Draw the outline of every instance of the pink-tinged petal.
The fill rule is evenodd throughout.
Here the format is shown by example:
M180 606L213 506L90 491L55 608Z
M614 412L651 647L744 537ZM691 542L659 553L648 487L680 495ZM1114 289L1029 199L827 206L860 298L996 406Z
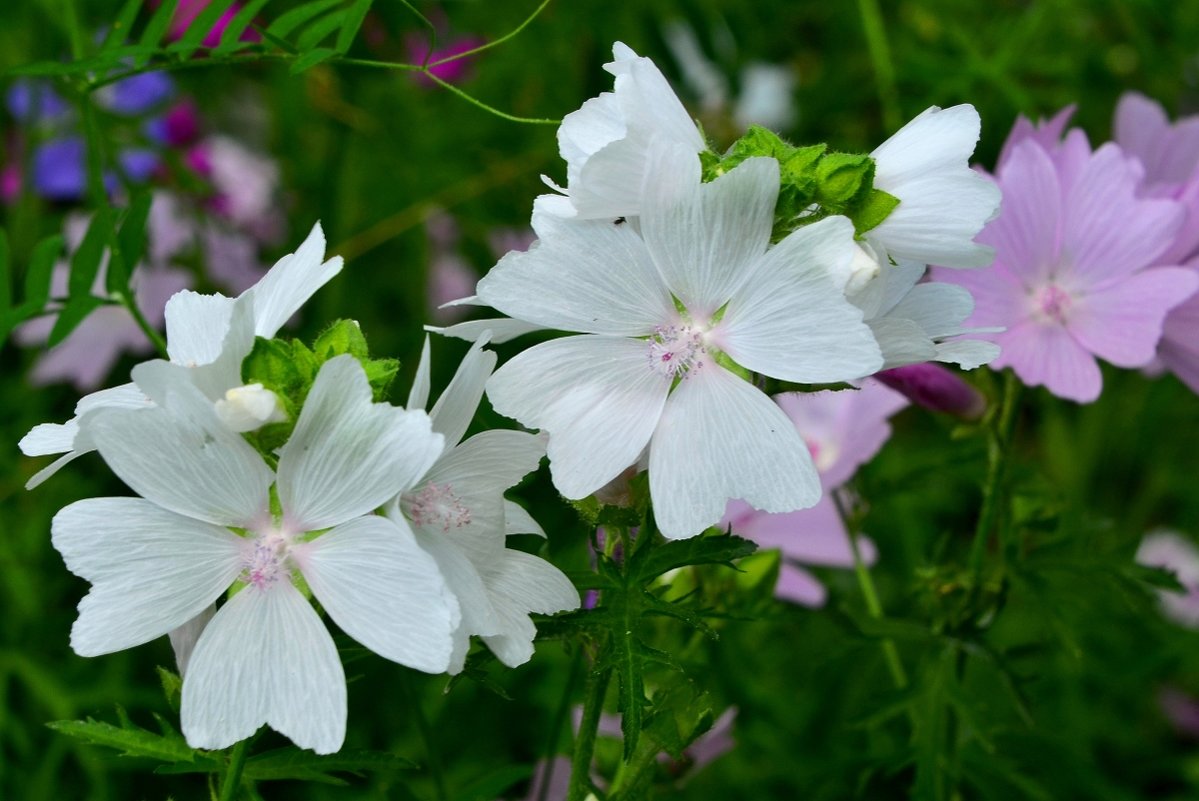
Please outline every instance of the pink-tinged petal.
M932 281L956 284L969 291L974 301L974 311L962 324L967 328L1011 327L1026 317L1029 291L1018 276L1009 271L1006 265L998 261L993 266L974 270L955 270L936 268L932 270ZM978 334L983 339L995 339L995 334Z
M650 151L646 175L641 223L645 243L666 285L697 321L704 321L726 303L751 276L761 272L758 262L768 247L779 186L779 163L771 158L750 158L710 183L701 183L701 164L694 151L656 139Z
M526 252L509 252L478 284L478 300L514 318L550 328L598 334L640 336L648 334L676 314L672 300L655 267L646 246L628 224L617 225L611 220L565 221L543 216L534 220L541 238L538 246Z
M1183 185L1167 195L1172 197L1184 207L1186 217L1183 225L1179 230L1170 248L1157 259L1157 264L1168 265L1179 264L1199 254L1199 169L1197 169Z
M1081 345L1096 355L1120 367L1140 367L1152 360L1163 331L1163 321L1170 309L1176 307L1199 289L1199 275L1190 269L1163 267L1143 271L1123 280L1092 291L1079 301L1068 322L1069 331Z
M1162 339L1159 345L1159 355L1166 366L1194 391L1199 394L1199 292L1171 311L1164 322Z
M210 401L191 382L188 369L159 360L139 365L134 371L134 379L145 393L162 402L162 406L140 409L106 407L89 412L84 422L98 450L115 474L139 494L163 508L194 519L222 525L248 527L269 510L268 491L275 476L252 446L218 419Z
M1044 325L1028 320L1008 330L997 339L1002 349L1000 356L992 364L993 368L1012 367L1023 383L1029 386L1043 385L1055 395L1081 403L1088 403L1097 399L1102 388L1102 376L1095 358L1073 338L1065 328L1057 325Z
M443 436L432 431L430 419L422 410L411 411L373 402L371 389L361 364L348 354L324 362L307 397L290 439L279 451L277 490L286 520L300 530L309 531L330 527L370 512L415 484L443 452Z
M569 499L583 498L602 487L637 460L659 421L670 387L670 378L653 370L648 342L602 336L579 336L550 341L526 350L502 366L490 379L486 391L495 410L531 428L542 429L550 434L547 449L555 487Z
M206 627L195 647L183 685L181 714L182 732L191 747L216 750L226 748L252 735L265 723L297 745L323 755L338 751L344 741L347 707L345 676L334 642L312 606L289 581L280 581L263 590L250 584L222 606Z
M94 498L76 502L59 511L52 522L52 542L72 572L94 584L79 606L80 615L72 629L72 648L82 656L95 656L139 645L161 636L191 620L227 590L242 569L241 539L225 528L176 515L140 498Z
M1118 102L1113 120L1113 139L1124 149L1141 160L1150 176L1158 176L1157 161L1163 145L1169 134L1169 121L1161 105L1140 93L1130 91L1123 94Z
M819 480L807 448L789 419L771 400L747 382L716 365L692 371L672 392L651 442L649 458L650 489L656 519L663 536L674 539L695 536L721 519L728 499L740 498L764 512L788 512L814 505L821 495Z
M315 597L340 628L364 646L387 659L430 673L442 672L448 667L452 645L451 635L462 619L458 603L443 579L434 558L422 551L405 523L372 514L343 524L314 540L292 549L298 564Z
M1069 198L1080 178L1085 172L1092 157L1093 151L1085 131L1076 128L1069 131L1060 146L1050 153L1056 169L1063 198Z
M849 551L844 524L832 498L827 491L812 508L781 514L772 514L756 511L733 527L733 533L753 540L762 548L778 548L786 556L801 562L845 567L852 565L852 555Z
M1069 272L1086 285L1093 286L1129 275L1150 264L1170 246L1183 221L1184 209L1175 201L1142 199L1136 196L1138 182L1136 165L1115 145L1109 143L1095 152L1065 203L1062 233L1062 254L1073 262Z
M816 578L809 572L797 566L784 561L780 566L778 578L775 589L775 596L782 600L804 606L816 608L823 607L827 599L827 590L821 581Z
M728 304L724 317L713 335L717 344L745 368L784 380L819 383L853 380L877 371L884 361L872 331L862 320L862 311L845 299L844 290L832 276L843 274L854 253L852 224L844 217L832 217L797 230L765 254L752 274Z
M1076 109L1076 105L1072 104L1060 110L1049 120L1041 119L1035 125L1022 115L1018 118L1002 148L997 164L997 170L1002 170L1009 159L1016 145L1025 140L1032 140L1047 152L1052 152L1056 148L1069 121Z
M1054 166L1046 152L1034 142L1026 141L1016 147L999 177L1004 193L1004 201L999 217L988 225L977 239L995 247L996 264L1028 286L1039 284L1051 273L1058 260L1058 242L1062 197ZM939 279L953 281L952 274L939 275Z

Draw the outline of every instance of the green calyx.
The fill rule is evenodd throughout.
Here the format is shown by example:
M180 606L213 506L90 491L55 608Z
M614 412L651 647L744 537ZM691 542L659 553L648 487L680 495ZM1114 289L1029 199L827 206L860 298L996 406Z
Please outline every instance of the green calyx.
M800 147L790 145L770 130L752 125L748 132L730 147L723 157L708 152L701 154L704 181L711 181L750 158L764 156L776 159L780 166L780 193L776 207L772 241L779 241L798 228L829 216L844 215L852 221L858 237L883 222L899 203L899 199L873 186L876 162L868 155L832 152L823 144Z
M399 361L395 359L376 359L370 357L366 340L355 320L339 320L330 325L314 342L311 348L296 339L289 340L257 338L252 350L243 361L241 373L243 382L247 384L258 383L275 393L288 417L287 421L269 424L246 435L247 439L268 457L289 438L297 417L322 365L334 357L347 354L353 356L362 365L373 392L375 402L386 400L388 388L399 370Z

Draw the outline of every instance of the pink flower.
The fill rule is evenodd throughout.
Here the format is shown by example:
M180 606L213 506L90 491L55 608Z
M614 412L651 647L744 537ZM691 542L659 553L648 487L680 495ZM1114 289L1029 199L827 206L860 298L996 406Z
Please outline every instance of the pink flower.
M424 39L416 36L406 38L406 48L409 61L415 64L426 63L430 65L429 72L434 76L446 82L455 84L462 83L470 77L472 66L472 59L468 57L458 58L438 65L437 62L475 49L483 44L485 40L472 36L453 40L448 44L430 52ZM423 74L414 72L413 75L417 81L427 85L433 85L433 81Z
M937 269L934 279L962 285L975 297L975 312L964 325L978 327L1003 326L1005 332L985 335L1001 346L1002 354L990 364L995 368L1011 366L1026 385L1043 385L1058 396L1081 402L1093 401L1100 395L1102 380L1096 356L1122 367L1141 367L1153 359L1166 314L1199 287L1199 275L1180 267L1151 267L1170 246L1182 222L1183 210L1176 201L1139 198L1140 164L1110 142L1091 154L1085 140L1070 136L1051 153L1035 140L1018 141L996 177L1004 196L1002 213L979 234L978 241L994 246L997 255L991 268L968 271Z
M933 363L921 363L885 370L876 374L875 378L887 386L901 393L911 401L930 410L950 414L966 420L978 420L986 410L986 401L982 394L952 371Z
M848 534L831 494L850 480L860 466L873 457L892 434L888 419L908 404L901 395L875 381L867 380L860 390L831 391L812 393L785 393L774 398L805 439L820 477L823 496L813 508L778 515L757 511L742 501L730 501L720 527L731 527L733 533L753 540L764 548L779 548L784 558L775 592L778 597L801 605L818 607L824 604L828 592L818 579L797 564L850 568L854 562ZM864 537L857 541L865 563L872 564L878 555L872 542Z
M169 28L170 39L181 39L194 21L205 9L211 0L180 0ZM235 2L218 18L202 41L202 46L208 48L216 47L220 42L225 30L234 17L241 9L241 4ZM260 35L251 27L247 27L239 36L239 41L248 42L262 41Z
M432 319L439 324L447 324L458 320L471 310L469 306L448 306L442 309L442 305L473 294L479 276L458 250L460 234L457 224L451 216L443 212L433 212L426 218L425 225L429 243L429 264L426 290L427 302Z
M1199 549L1192 541L1173 531L1161 530L1145 535L1136 555L1136 562L1144 566L1160 568L1172 572L1183 588L1182 592L1163 589L1158 591L1163 614L1177 624L1192 629L1199 629Z

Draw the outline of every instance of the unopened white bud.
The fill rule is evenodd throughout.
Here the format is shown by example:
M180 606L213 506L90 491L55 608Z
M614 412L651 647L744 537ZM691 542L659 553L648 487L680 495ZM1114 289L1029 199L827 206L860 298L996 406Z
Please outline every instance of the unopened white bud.
M215 410L218 416L230 429L239 433L243 433L255 430L269 423L286 421L287 417L276 394L259 383L255 383L227 390L224 398L216 401Z
M867 245L864 247L860 244L855 243L853 257L850 262L848 270L848 278L845 290L847 295L855 295L860 291L872 280L879 275L881 269L879 261L874 254L872 249Z

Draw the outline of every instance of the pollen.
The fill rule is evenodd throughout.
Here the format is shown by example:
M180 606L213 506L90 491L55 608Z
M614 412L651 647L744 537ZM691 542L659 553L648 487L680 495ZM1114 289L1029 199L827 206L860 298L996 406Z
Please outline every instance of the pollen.
M261 590L266 589L282 578L290 578L289 554L291 543L290 538L280 532L272 531L257 536L247 544L243 558L243 566L242 581Z
M453 491L452 484L437 484L430 482L411 498L407 505L409 517L418 526L440 529L447 532L452 528L460 528L471 523L471 511Z
M648 360L652 370L667 378L686 377L691 370L703 367L703 358L707 352L702 331L688 325L656 326L654 333L649 339Z
M1061 325L1065 325L1074 302L1074 297L1067 291L1055 283L1049 283L1033 293L1033 317L1042 322L1051 322Z

